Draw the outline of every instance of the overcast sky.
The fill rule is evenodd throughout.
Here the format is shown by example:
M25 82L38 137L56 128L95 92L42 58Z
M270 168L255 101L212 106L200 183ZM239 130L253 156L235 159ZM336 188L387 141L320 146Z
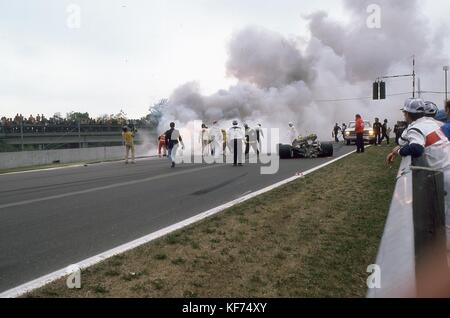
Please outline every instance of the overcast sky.
M137 118L147 115L149 105L170 95L174 89L185 82L198 81L203 94L211 94L220 89L226 89L237 81L226 74L227 46L233 32L248 26L261 26L290 38L307 39L310 33L302 16L321 10L327 11L331 17L339 21L348 19L339 0L296 1L292 0L117 0L90 0L76 1L54 0L0 0L0 116L13 116L18 112L26 116L43 113L49 116L57 112L64 114L70 111L88 112L93 116L116 113L123 109L130 117ZM423 13L434 27L438 28L450 13L450 1L423 0ZM80 28L70 28L68 24L73 23L74 11L68 12L72 3L80 7ZM445 52L450 53L449 45L445 45Z

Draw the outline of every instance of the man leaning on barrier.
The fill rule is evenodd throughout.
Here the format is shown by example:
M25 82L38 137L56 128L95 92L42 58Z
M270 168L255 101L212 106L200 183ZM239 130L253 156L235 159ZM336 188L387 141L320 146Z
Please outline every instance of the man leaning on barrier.
M406 121L409 125L402 135L399 141L400 145L393 149L386 159L389 164L393 163L398 156L405 157L410 156L413 158L418 158L423 156L430 169L442 171L444 174L444 186L447 193L445 200L446 230L447 234L447 248L450 249L450 143L441 128L441 124L432 118L425 116L426 107L424 101L420 99L408 99L402 109Z

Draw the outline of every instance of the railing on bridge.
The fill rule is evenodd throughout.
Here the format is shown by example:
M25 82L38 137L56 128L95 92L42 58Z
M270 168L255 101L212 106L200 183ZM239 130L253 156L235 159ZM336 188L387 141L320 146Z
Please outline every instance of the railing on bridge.
M394 194L376 262L380 267L381 281L380 288L369 289L368 298L413 297L420 297L428 286L429 274L428 268L431 260L436 273L448 273L445 225L445 194L443 173L427 167L423 158L411 161L411 158L404 158L401 164Z
M31 134L54 133L68 133L72 132L77 133L90 133L121 132L123 125L109 125L107 124L103 125L95 124L97 125L87 124L69 123L71 124L33 124L11 125L0 125L0 133L6 136L11 135ZM137 129L141 128L141 126L136 126Z
M0 124L0 151L39 150L47 149L49 145L58 145L58 147L65 147L72 148L78 146L79 148L93 146L112 146L119 145L122 141L121 132L124 125L118 124L84 124L73 122L57 123L48 123L29 124L23 123L19 124L13 123L9 123L5 125ZM140 130L151 131L150 127L144 123L137 121L132 121L131 126L140 132ZM141 134L137 134L135 139L138 144L141 140Z

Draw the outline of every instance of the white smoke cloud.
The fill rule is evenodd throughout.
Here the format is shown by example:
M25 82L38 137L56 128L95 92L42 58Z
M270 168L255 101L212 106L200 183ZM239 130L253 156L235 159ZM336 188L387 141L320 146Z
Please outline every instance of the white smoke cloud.
M381 75L387 74L391 66L399 63L403 63L414 54L420 59L426 60L428 49L431 48L430 27L426 20L420 13L419 0L399 0L395 1L385 0L376 1L381 9L381 28L368 28L367 23L368 14L366 8L374 2L370 0L355 1L351 0L344 0L344 4L351 17L350 21L346 24L335 21L324 12L315 13L308 17L310 21L309 25L312 36L318 39L326 46L332 48L336 54L343 57L345 61L347 80L354 82L372 80Z
M328 13L322 11L306 16L311 34L304 49L300 49L296 41L261 27L247 27L233 35L228 46L227 74L237 79L237 84L208 96L202 96L199 83L191 82L177 88L169 99L169 104L161 122L161 131L171 121L176 121L182 125L195 120L203 120L206 124L218 119L223 127L228 127L234 118L252 124L261 123L267 127L279 127L283 131L289 122L294 122L299 132L303 134L314 132L322 139L329 140L334 123L349 122L358 112L371 121L375 117L388 118L391 122L400 119L401 115L396 104L400 105L407 95L391 98L385 101L373 102L369 98L344 102L331 100L355 97L370 97L372 80L393 71L403 70L405 74L410 73L411 57L414 53L421 62L424 69L435 67L436 61L432 58L441 55L443 40L434 33L421 13L418 0L377 1L382 10L381 29L369 29L366 24L368 14L366 10L371 0L358 1L344 0L343 4L350 16L346 23L333 20ZM409 83L403 87L403 92L411 91Z
M229 60L227 64L228 74L233 76L241 81L252 83L262 88L282 87L299 81L310 82L314 77L314 71L311 67L313 62L311 58L305 58L297 48L294 41L285 38L279 34L259 27L247 27L233 36L229 46Z

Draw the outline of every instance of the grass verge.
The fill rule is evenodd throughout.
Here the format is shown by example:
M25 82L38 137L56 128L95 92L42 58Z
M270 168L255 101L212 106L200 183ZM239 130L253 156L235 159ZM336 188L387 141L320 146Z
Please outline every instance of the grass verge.
M384 159L391 147L370 147L365 154L355 154L294 182L229 209L225 212L126 253L107 260L82 272L82 288L78 290L69 290L62 279L31 293L26 297L364 297L366 293L367 265L374 264L394 188L398 164L391 168L385 166Z

